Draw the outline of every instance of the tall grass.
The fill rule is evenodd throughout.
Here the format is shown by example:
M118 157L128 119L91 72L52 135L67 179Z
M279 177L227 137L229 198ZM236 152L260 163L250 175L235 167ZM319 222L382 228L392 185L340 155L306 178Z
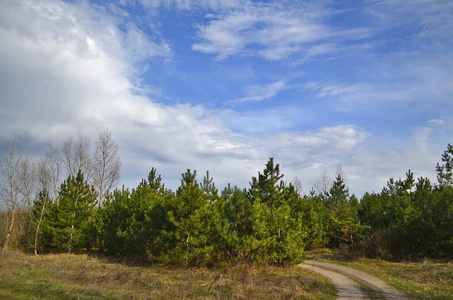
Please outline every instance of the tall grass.
M194 268L190 269L167 267L156 265L149 266L105 258L85 255L56 255L32 256L19 253L0 254L0 298L13 299L301 299L334 299L335 291L332 285L323 278L305 270L295 267L252 266L223 264L210 269L206 268Z

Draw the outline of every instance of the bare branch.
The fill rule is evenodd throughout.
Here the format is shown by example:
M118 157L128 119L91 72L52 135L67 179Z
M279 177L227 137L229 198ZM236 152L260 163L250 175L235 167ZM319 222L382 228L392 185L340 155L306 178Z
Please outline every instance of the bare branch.
M82 134L80 134L78 139L75 143L70 137L65 141L62 149L63 155L63 163L66 167L68 174L75 178L80 170L82 174L87 181L90 181L92 176L92 165L90 151L89 152L90 141L88 137Z
M33 176L33 168L29 159L24 157L23 148L22 144L15 137L9 141L6 153L4 153L0 166L0 199L2 207L6 208L7 212L10 216L7 221L6 236L5 242L2 251L7 251L9 246L10 240L15 224L16 214L18 210L22 205L26 204L30 205L30 198L33 192L34 183Z
M105 197L118 183L120 176L121 162L118 151L118 146L112 138L111 133L108 129L101 133L96 141L96 148L93 157L93 183L99 194L99 207L104 202Z
M323 170L318 178L314 180L313 184L315 189L318 193L319 195L323 195L328 194L333 182L328 171L327 170Z

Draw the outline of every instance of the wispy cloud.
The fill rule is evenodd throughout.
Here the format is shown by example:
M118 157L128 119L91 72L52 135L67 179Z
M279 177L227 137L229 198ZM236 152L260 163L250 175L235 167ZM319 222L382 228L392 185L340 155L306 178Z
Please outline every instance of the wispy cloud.
M234 99L227 102L227 103L232 105L239 104L245 102L249 102L260 101L272 98L279 92L284 89L287 88L287 84L285 80L281 80L264 86L260 85L246 86L246 92L247 96L239 98Z
M342 84L331 85L327 84L323 84L319 82L310 82L305 85L306 89L316 92L318 97L332 97L341 96L360 93L364 91L370 90L372 87L370 84L360 83L348 85Z
M381 28L387 28L391 27L396 28L409 24L416 24L412 26L415 36L423 38L427 38L442 39L450 37L453 30L453 2L442 0L416 0L412 1L396 0L369 0L366 10L371 14L378 17L382 21Z
M15 134L29 138L29 144L41 146L51 143L59 147L64 139L82 132L93 137L108 126L119 144L124 167L122 182L132 187L153 167L157 167L170 187L178 186L181 172L187 169L210 170L219 187L229 182L245 187L252 176L262 169L268 157L274 156L289 180L298 175L306 189L322 169L335 170L338 165L342 165L353 191L378 190L390 176L401 176L408 167L428 175L452 135L452 123L448 113L451 107L453 61L448 51L451 41L426 44L430 51L426 52L404 45L394 51L375 43L381 52L344 54L351 49L370 49L355 42L368 43L375 32L384 30L381 23L373 29L349 24L339 27L327 21L334 15L334 9L323 4L332 2L301 2L217 1L142 0L142 6L151 10L166 9L197 10L197 26L190 22L191 34L184 46L193 44L193 51L176 53L173 41L161 32L147 32L156 24L143 25L152 18L135 19L134 10L140 5L138 1L124 0L104 8L86 1L76 3L53 0L31 1L0 0L0 105L0 144ZM195 68L200 69L205 62L224 67L228 58L236 58L235 66L247 64L247 76L233 75L240 83L227 85L237 87L235 91L217 98L218 102L237 97L228 104L253 103L253 110L236 111L233 105L226 110L222 104L206 107L193 104L167 105L159 103L139 92L143 88L137 85L145 62L160 62L146 69L157 77L161 74L152 67L164 65L166 60L191 60L198 55ZM356 110L342 116L336 108L324 104L366 101L379 103L388 101L370 114L376 120L389 111L387 104L393 102L407 102L393 118L418 119L409 126L396 122L395 128L404 127L404 142L399 135L385 141L383 136L375 134L372 127L355 125L349 117L362 114L363 110ZM429 36L432 42L444 36L441 21L434 20L416 36ZM346 54L353 62L317 61L294 67L293 61L326 56L330 59ZM371 2L373 10L383 14L392 5L412 11L403 1ZM219 76L212 81L200 80L196 85L199 90L208 89L214 80L219 86L223 83ZM430 18L412 13L413 20L428 20L441 10L435 9ZM430 1L448 9L448 2ZM278 101L283 91L289 101ZM431 2L415 1L422 8ZM401 114L402 109L411 109L413 114ZM298 71L305 73L294 77L287 75ZM257 75L260 70L267 72L263 77ZM339 71L329 67L338 63ZM420 114L414 108L422 105ZM216 57L224 61L209 61Z
M164 41L157 42L151 40L136 25L132 23L128 23L126 26L126 35L123 41L125 50L129 50L128 56L133 59L137 61L142 61L148 58L151 58L156 56L164 58L170 58L174 55L168 43Z
M334 12L331 8L311 3L298 3L273 4L251 3L244 7L238 7L234 10L220 12L211 16L212 20L199 26L198 36L201 42L193 44L193 50L215 54L221 60L233 54L257 56L270 60L278 60L285 59L293 55L297 57L327 53L329 48L326 39L338 39L336 41L361 39L368 35L368 29L356 28L352 30L343 30L326 25L322 20ZM326 42L326 47L321 45Z
M146 8L151 9L159 9L159 8L184 10L203 9L207 9L216 10L232 8L238 7L249 4L251 0L136 0L122 0L119 2L123 5L135 5L136 2L138 2Z

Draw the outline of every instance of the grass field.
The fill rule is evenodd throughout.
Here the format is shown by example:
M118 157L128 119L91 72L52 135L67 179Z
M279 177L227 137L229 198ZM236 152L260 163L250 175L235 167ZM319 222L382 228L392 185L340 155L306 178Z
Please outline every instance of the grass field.
M335 299L335 289L331 284L318 275L306 270L291 266L283 268L268 266L256 266L223 264L212 268L180 268L157 265L146 266L107 258L84 255L49 255L35 256L14 252L0 253L0 299ZM453 299L453 263L424 260L417 262L389 262L381 260L368 259L330 250L307 252L307 258L334 262L362 270L381 278L390 285L405 293L412 299Z
M211 269L205 268L175 268L156 265L144 266L129 264L104 258L85 255L52 255L34 256L13 252L0 255L0 299L7 299L335 299L335 288L321 276L297 267L281 267L236 265L221 265Z
M453 299L453 262L437 262L427 259L411 262L406 261L402 262L391 262L375 259L368 259L345 253L340 251L322 250L307 253L307 256L312 259L322 260L335 263L339 263L343 265L361 270L380 278L390 285L409 296L412 299Z

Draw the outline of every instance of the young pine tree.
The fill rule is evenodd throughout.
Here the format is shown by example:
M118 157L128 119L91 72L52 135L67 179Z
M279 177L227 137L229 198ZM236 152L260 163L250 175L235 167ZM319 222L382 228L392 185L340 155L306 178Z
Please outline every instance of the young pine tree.
M300 214L294 213L299 199L299 196L292 185L287 185L282 179L284 174L280 174L279 165L274 163L273 158L270 158L263 172L258 174L258 179L254 177L252 180L249 196L252 202L253 236L252 242L251 257L258 261L265 261L282 265L285 261L296 262L300 261L303 256L305 232Z
M75 178L70 174L68 179L62 184L59 193L59 202L49 206L49 215L46 221L46 225L44 231L45 246L49 248L62 252L66 250L69 253L81 250L90 246L87 242L93 239L88 234L89 223L94 221L92 220L97 196L93 187L87 184L80 170Z
M184 262L185 266L196 264L204 263L210 256L213 252L213 248L209 246L210 242L207 233L209 228L208 224L211 218L210 213L211 211L207 193L202 189L196 179L196 171L192 172L188 169L187 172L182 174L181 184L176 193L175 205L169 213L170 220L176 228L174 235L178 242L178 246L174 250L172 254L176 263L180 263Z

